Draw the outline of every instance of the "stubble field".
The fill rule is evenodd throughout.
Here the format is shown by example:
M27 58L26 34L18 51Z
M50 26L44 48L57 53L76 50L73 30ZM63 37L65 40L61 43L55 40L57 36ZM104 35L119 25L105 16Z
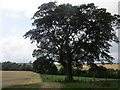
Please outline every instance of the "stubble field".
M15 85L19 85L32 84L38 84L42 82L41 78L40 80L40 75L36 73L28 71L0 71L1 74L2 72L2 88Z
M100 64L96 64L99 66L103 66L107 68L107 69L111 69L118 70L116 69L120 70L120 64L106 64L104 65ZM83 69L88 70L90 67L86 65L83 65Z

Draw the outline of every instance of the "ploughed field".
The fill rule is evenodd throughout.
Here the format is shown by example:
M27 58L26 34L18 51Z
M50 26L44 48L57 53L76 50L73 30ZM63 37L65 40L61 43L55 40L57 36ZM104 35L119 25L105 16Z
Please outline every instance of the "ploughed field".
M2 72L2 85L3 89L5 87L16 85L32 84L36 84L41 83L40 76L39 74L29 71L0 71L1 74Z

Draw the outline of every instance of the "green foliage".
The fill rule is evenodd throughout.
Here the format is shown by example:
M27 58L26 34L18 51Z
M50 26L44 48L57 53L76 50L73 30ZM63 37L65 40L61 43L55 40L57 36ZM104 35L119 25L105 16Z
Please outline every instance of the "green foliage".
M104 78L108 76L108 73L106 68L102 66L100 66L93 68L92 66L88 71L92 76L97 77L103 77Z
M52 63L51 60L46 60L43 58L39 58L33 62L33 67L36 72L41 73L53 74L57 74L57 69L55 65L55 64Z
M33 69L32 64L27 64L25 63L21 64L15 63L8 61L6 62L2 62L1 64L2 66L1 70L14 71L32 71Z

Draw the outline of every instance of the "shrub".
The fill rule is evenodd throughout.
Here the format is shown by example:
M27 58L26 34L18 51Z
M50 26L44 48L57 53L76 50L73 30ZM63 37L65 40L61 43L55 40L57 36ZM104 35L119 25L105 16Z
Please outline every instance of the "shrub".
M39 58L33 62L33 66L34 70L35 71L39 73L48 74L57 74L57 68L50 60L46 60L43 58Z

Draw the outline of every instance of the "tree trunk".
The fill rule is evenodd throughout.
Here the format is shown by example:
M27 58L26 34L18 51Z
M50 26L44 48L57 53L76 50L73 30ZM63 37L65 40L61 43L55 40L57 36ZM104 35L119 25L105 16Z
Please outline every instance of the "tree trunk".
M67 59L66 68L66 74L67 76L65 80L69 82L72 82L73 81L72 68L72 61L71 63L72 60L70 58L68 61Z

